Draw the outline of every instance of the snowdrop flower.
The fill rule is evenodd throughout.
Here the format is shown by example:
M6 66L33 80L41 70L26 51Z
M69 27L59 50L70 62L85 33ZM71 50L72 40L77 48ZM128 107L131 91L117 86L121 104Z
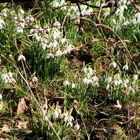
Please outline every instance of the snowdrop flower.
M56 119L60 116L59 115L58 111L55 110L54 115L53 113L53 118Z
M104 13L103 13L106 18L109 14L110 16L110 8L105 8L104 11Z
M32 15L30 15L26 17L25 20L27 22L34 22L34 19Z
M59 38L61 34L62 33L58 30L55 30L53 33L53 39L55 40Z
M47 47L50 48L56 48L58 45L58 43L55 39L55 41L50 43Z
M38 41L41 41L41 37L36 33L32 36Z
M97 76L93 76L92 79L93 83L94 81L95 83L99 81L99 80Z
M138 80L138 75L136 74L132 76L134 77L132 78L134 82L135 81Z
M128 70L128 65L124 65L122 69L126 71Z
M26 61L26 59L24 55L20 54L18 58L18 61Z
M66 82L65 80L63 84L65 87L70 85L70 83L67 79Z
M83 81L83 83L87 85L92 84L93 84L93 83L92 79L84 78Z
M42 48L44 51L47 47L47 44L46 43L42 43Z
M67 39L66 38L62 38L61 40L61 44L64 45L68 44L67 43Z
M76 86L73 82L71 85L72 88L75 88Z
M140 13L139 12L135 15L137 23L140 23Z
M60 50L57 50L55 54L55 56L60 56L64 53Z
M113 61L110 65L111 66L114 68L118 67L117 66L117 63Z
M127 79L126 78L123 82L127 84L129 83L129 80Z
M110 83L111 83L112 79L112 77L110 76L106 78L105 81L105 82Z
M67 113L64 114L64 119L65 123L72 122L74 120L73 116L72 116Z
M54 58L54 54L50 53L48 53L47 56L47 58Z
M58 27L60 30L61 26L60 22L56 21L53 25L56 27Z
M16 81L13 77L13 74L11 72L7 72L9 73L3 74L1 76L2 80L6 83L4 84L9 84L7 83L12 84L16 83Z
M17 33L20 34L18 33L23 33L23 28L19 27L16 29L16 33Z
M93 72L92 68L88 67L89 68L85 67L83 70L86 76L87 75L89 78L93 73Z
M32 79L33 84L34 83L38 83L38 79L35 75Z
M0 29L3 29L5 25L4 21L1 19L0 20Z
M23 15L25 14L23 13L25 13L23 9L20 8L18 12Z
M80 125L77 123L74 127L74 128L77 132L80 128Z
M0 102L2 99L2 95L0 93Z

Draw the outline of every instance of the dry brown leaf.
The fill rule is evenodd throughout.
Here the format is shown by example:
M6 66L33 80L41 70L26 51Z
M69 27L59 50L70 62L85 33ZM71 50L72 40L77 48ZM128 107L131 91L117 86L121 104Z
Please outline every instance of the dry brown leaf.
M27 111L27 106L24 98L21 98L20 102L18 104L17 111L17 115L24 113L25 113L26 109Z
M16 127L19 129L27 129L29 122L30 121L26 121L22 122L20 121L18 122Z
M2 130L0 131L8 133L11 131L10 126L9 126L6 124L4 124Z

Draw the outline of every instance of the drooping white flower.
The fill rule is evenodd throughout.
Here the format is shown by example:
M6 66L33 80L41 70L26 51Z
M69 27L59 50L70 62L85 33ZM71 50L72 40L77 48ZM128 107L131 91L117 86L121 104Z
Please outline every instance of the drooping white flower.
M73 88L77 87L76 86L75 83L72 83L71 86Z
M0 29L3 29L5 25L4 21L1 19L0 20Z
M20 54L18 57L18 61L26 61L26 59L24 55Z
M122 69L126 71L128 70L128 65L126 65L128 64L124 65Z
M38 79L35 75L32 79L33 84L34 83L38 83Z
M88 77L90 77L93 73L93 71L91 67L85 67L83 70L85 75Z
M11 84L15 84L16 82L16 81L13 77L13 73L9 72L7 73L5 73L1 75L1 77L5 84L9 84L7 83Z
M58 110L57 112L55 109L53 116L54 119L57 119L59 116Z
M16 29L16 33L17 33L20 34L18 33L23 33L23 28L19 27Z
M57 50L55 54L55 56L62 56L63 54L64 53L60 50Z
M74 127L74 128L77 132L80 128L80 125L77 123Z
M113 61L110 65L111 67L116 68L117 67L117 63Z
M0 94L0 102L2 99L2 94Z
M65 87L70 85L70 82L67 80L65 80L63 84Z
M60 22L56 21L53 25L56 27L58 27L60 30L61 26Z
M84 78L83 81L83 83L87 85L92 84L93 84L93 83L92 79Z
M134 81L138 80L138 75L136 74L134 74L132 80L133 78L133 82Z
M61 32L60 31L56 29L56 30L53 31L53 39L55 40L59 38L61 34Z

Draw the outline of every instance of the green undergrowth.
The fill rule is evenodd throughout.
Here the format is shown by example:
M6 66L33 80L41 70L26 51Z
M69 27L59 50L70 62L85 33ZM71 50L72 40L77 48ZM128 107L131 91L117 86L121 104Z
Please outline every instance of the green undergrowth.
M116 2L117 6L113 5L102 8L100 2L96 1L88 1L88 5L75 2L54 0L48 1L41 0L36 7L25 7L24 5L4 4L0 4L1 9L0 12L0 123L0 139L22 139L26 140L31 139L53 140L57 139L68 140L139 140L140 138L140 82L139 78L140 64L140 50L139 46L140 40L139 35L140 13L135 11L139 4L127 1L120 1ZM104 0L101 4L107 4ZM79 15L82 10L82 16Z

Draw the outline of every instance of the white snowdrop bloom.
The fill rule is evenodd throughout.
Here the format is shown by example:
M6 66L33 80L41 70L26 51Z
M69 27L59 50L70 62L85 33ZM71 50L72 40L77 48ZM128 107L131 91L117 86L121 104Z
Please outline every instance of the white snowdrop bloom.
M29 33L30 34L36 33L38 31L35 29L31 29Z
M111 67L116 68L117 67L117 63L113 61L110 65Z
M36 33L32 36L38 41L41 41L41 37Z
M97 81L97 84L99 80L97 76L94 76L93 75L92 80L95 84Z
M27 22L34 22L35 19L34 19L32 15L30 15L26 17L25 20Z
M69 86L70 84L71 83L67 80L66 79L63 83L64 86Z
M55 30L53 33L53 39L55 40L59 38L61 34L62 33L58 30Z
M26 59L24 55L20 54L18 57L18 61L26 61Z
M0 20L0 29L3 29L5 25L4 21L1 19Z
M80 128L80 125L77 123L74 127L74 128L77 132Z
M66 38L62 38L61 40L61 44L64 45L66 45L68 43Z
M23 28L19 27L16 29L16 33L17 33L20 34L18 33L23 33Z
M34 83L38 83L38 79L35 75L32 79L33 84Z
M119 85L118 80L116 80L112 81L112 82L114 86L118 86Z
M64 53L60 50L57 50L55 54L55 56L62 56L63 54Z
M56 21L53 25L56 27L58 27L60 30L61 26L60 22Z
M123 82L120 78L118 81L118 85L121 85Z
M57 119L59 116L58 110L57 112L55 109L53 116L54 119Z
M60 7L61 6L59 2L57 1L53 1L51 4L52 7L55 8Z
M110 76L106 78L105 81L105 82L110 83L112 82L112 77Z
M92 79L84 78L83 81L83 83L87 85L92 84L93 84L93 83Z
M42 45L42 49L45 50L47 48L47 44L45 43L40 44Z
M2 99L2 94L0 94L0 102Z
M75 83L72 83L71 86L73 88L77 87L76 86Z
M85 67L83 70L85 75L90 76L94 73L93 72L92 68L88 67Z
M54 58L54 54L50 53L48 53L47 56L47 58Z
M140 13L139 12L135 15L137 22L138 23L140 23Z
M48 48L56 48L58 45L58 43L55 39L55 41L50 43L47 47Z
M11 84L15 84L16 82L17 81L13 78L13 74L10 72L7 73L3 74L2 73L1 77L5 84L9 84L7 83Z
M18 11L18 13L22 14L23 15L25 13L23 9L21 7Z
M107 84L106 89L109 90L111 86L109 85L111 84Z
M128 70L128 65L124 65L122 69L126 71Z
M133 78L133 82L134 81L138 80L138 75L136 74L134 74L132 80Z
M110 15L110 8L105 8L104 11L103 15L106 17L109 15Z
M126 79L122 82L128 84L129 83L129 79Z
M114 75L114 79L117 80L121 79L121 75L118 73Z

